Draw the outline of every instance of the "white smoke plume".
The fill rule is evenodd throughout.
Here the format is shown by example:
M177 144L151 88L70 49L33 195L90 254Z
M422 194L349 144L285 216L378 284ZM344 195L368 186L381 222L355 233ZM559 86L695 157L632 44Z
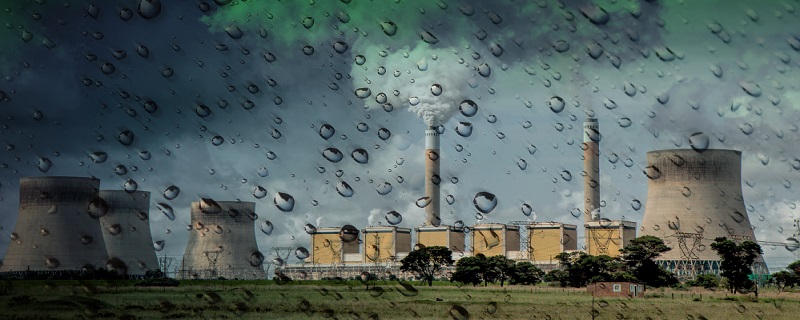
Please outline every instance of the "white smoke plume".
M463 54L454 49L433 49L423 43L410 50L408 46L389 53L384 57L377 55L369 57L363 65L353 64L352 75L355 88L369 88L372 94L364 99L367 109L383 109L385 103L391 104L394 109L406 108L415 113L429 126L437 126L445 123L458 109L460 102L471 97L482 79L474 69L480 62L459 60ZM434 85L440 86L441 92L437 95L431 90Z
M380 220L381 216L381 210L376 208L370 210L370 214L368 217L368 226L377 226Z

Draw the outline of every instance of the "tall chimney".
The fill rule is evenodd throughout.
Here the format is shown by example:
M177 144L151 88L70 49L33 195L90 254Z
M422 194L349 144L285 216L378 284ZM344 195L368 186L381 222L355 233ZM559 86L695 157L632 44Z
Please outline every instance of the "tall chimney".
M599 174L599 145L600 137L598 121L596 118L587 118L584 123L584 131L582 148L584 151L584 195L585 199L584 208L584 221L587 222L594 220L599 220L600 194L600 190L599 183L600 179Z
M432 226L439 226L441 221L440 218L440 194L439 185L441 181L440 172L439 133L435 127L431 126L426 129L425 152L426 159L425 166L425 195L430 198L430 202L425 208L426 216L425 225Z

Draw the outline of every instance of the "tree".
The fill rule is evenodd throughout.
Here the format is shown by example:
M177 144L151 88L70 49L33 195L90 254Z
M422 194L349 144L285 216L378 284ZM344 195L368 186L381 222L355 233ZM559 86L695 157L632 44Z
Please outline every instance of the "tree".
M749 280L747 275L751 273L751 266L759 254L763 254L761 247L753 241L747 240L738 245L734 242L724 237L717 237L711 245L711 248L720 256L721 262L720 264L721 276L727 278L731 292L735 294L740 291L754 286L753 281Z
M797 275L793 272L783 270L778 272L774 273L769 281L770 283L775 284L779 291L780 292L784 291L787 288L792 288L800 282L800 279L798 279Z
M501 287L503 287L506 280L510 279L514 271L515 267L515 261L508 258L502 255L496 255L491 257L487 261L487 266L486 279L492 282L500 281Z
M484 281L487 265L487 258L482 254L478 254L473 257L465 257L457 261L455 272L452 275L450 281L453 282L459 282L465 284L471 284L474 286Z
M432 283L434 275L441 270L443 266L448 266L453 264L452 255L452 251L446 247L442 246L430 246L409 252L407 256L401 260L401 265L400 270L408 272L408 271L417 273L422 279L427 281L429 286L432 286Z
M670 274L665 270L657 265L654 261L660 254L671 250L671 248L665 245L662 239L654 236L647 235L632 239L630 243L620 250L621 254L620 258L624 264L628 273L629 273L639 281L644 282L646 285L658 287L671 284L669 280Z
M714 289L719 286L719 282L718 278L714 275L710 274L701 274L703 275L698 275L695 279L687 282L687 285L697 287L702 287L706 289Z
M618 260L606 255L593 256L582 252L563 252L555 257L560 261L562 271L566 271L566 275L561 273L553 274L554 277L561 277L566 276L566 279L559 278L559 283L564 280L569 286L576 287L582 287L591 282L604 281L610 281L619 278L626 278Z
M567 287L569 284L569 273L565 270L558 269L554 269L546 274L544 280L549 283L558 283L559 286L563 287Z
M515 265L513 274L510 280L510 284L515 284L534 285L540 282L544 276L544 272L532 263L528 262L520 262Z

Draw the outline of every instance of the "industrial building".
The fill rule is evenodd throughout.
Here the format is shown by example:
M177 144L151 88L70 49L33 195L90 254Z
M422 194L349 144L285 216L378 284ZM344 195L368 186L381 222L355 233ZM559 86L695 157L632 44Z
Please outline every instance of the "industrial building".
M632 239L636 238L636 222L620 220L600 220L598 221L589 221L584 225L586 236L585 242L586 246L586 253L593 255L607 255L613 257L621 256L619 250L629 243Z
M222 277L229 279L264 279L265 275L262 265L265 257L259 249L255 238L254 221L255 202L222 201L219 202L209 199L191 203L191 216L192 226L178 276L184 279L211 279Z
M682 279L693 279L696 275L707 273L718 274L720 257L709 247L716 237L726 237L735 241L749 240L756 241L745 206L741 186L741 152L734 150L707 149L700 152L690 149L672 149L647 152L647 165L645 172L649 179L647 201L640 234L659 237L672 249L657 258L657 262ZM766 274L769 270L760 255L751 269L757 274Z
M341 239L340 233L342 229L335 227L323 227L317 229L311 236L311 248L310 259L306 259L306 263L330 265L349 263L358 263L362 262L361 256L359 252L359 240L357 237L354 241L346 242Z
M463 231L458 231L451 226L443 225L436 227L419 227L414 229L415 235L416 233L417 244L427 247L434 246L443 246L448 248L456 254L463 253L465 250L465 242L466 236Z
M399 261L412 250L411 239L411 229L392 226L379 227L371 226L362 230L363 238L363 263L373 263L378 264Z
M109 259L107 266L114 270L119 274L144 275L147 270L159 269L152 240L149 217L149 207L150 193L141 191L132 192L104 190L99 192L99 196L108 204L108 213L100 218L100 224Z
M519 227L517 226L502 224L475 224L472 229L472 255L482 254L488 257L498 255L502 255L514 260L518 257L520 248Z
M528 233L528 256L527 260L535 264L552 264L558 261L554 257L563 252L573 250L577 250L577 226L575 225L552 222L537 222L527 225Z
M82 177L30 177L20 179L20 190L19 213L14 230L11 234L11 242L5 256L0 272L9 272L30 270L36 272L75 271L104 268L109 259L100 225L99 218L107 214L109 207L103 199L98 197L100 180L94 178Z

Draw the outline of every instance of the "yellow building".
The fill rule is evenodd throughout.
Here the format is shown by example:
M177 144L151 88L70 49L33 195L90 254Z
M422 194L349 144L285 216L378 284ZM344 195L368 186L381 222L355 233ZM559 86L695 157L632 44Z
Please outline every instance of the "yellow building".
M417 244L420 244L426 247L435 246L443 246L448 248L455 253L463 253L465 249L465 234L459 231L455 231L452 226L441 225L437 227L419 227L414 229L417 239Z
M311 237L311 257L305 262L316 264L338 264L350 262L360 262L358 258L359 254L359 248L358 239L351 242L343 242L340 237L341 228L335 227L324 227L318 229ZM353 257L355 254L355 261Z
M562 252L570 250L577 250L577 226L575 225L552 222L536 222L528 225L528 241L529 239L528 257L529 261L541 263L553 263L555 256Z
M603 220L599 221L590 221L585 224L586 242L586 252L591 255L606 255L617 258L620 254L619 250L629 243L632 239L636 237L636 223L631 221L617 220L612 221L608 220Z
M394 261L398 261L411 251L411 230L407 228L400 228L392 226L385 227L368 227L362 230L363 238L363 263L376 263Z
M517 254L520 249L519 228L516 226L501 224L475 224L472 229L472 255L483 254L488 257L498 255L502 255L511 258L516 258Z

